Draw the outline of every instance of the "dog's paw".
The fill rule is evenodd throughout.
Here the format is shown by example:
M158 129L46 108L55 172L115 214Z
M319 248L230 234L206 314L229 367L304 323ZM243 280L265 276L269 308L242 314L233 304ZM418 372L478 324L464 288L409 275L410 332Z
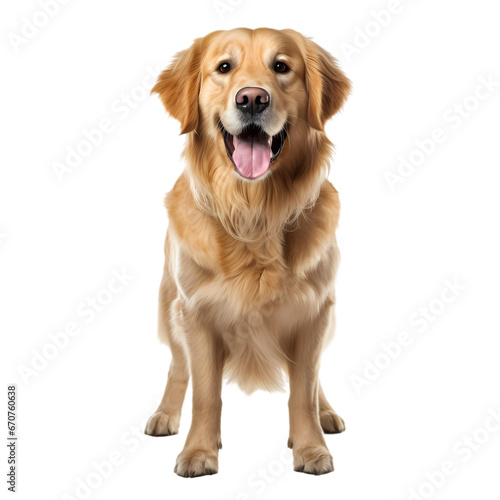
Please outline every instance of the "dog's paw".
M184 450L184 451L178 456L174 470L175 473L183 477L197 477L199 476L216 474L218 471L218 459L216 451L202 450Z
M144 433L151 436L168 436L173 435L178 433L179 426L180 420L180 414L172 415L165 413L161 411L158 411L149 418Z
M298 472L302 472L317 475L325 474L333 471L334 470L332 457L326 447L321 446L302 448L294 450L293 454L294 464L294 470Z
M327 410L320 412L320 421L323 432L328 434L341 433L346 429L344 420L337 414L332 410Z

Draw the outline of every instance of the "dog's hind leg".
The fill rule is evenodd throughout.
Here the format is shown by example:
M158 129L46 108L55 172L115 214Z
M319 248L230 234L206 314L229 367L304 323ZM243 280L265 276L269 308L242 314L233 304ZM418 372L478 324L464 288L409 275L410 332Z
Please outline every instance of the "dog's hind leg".
M319 388L318 392L319 408L319 416L321 425L323 432L328 434L335 433L339 433L345 431L345 425L344 421L333 409L326 398L320 383L318 382Z

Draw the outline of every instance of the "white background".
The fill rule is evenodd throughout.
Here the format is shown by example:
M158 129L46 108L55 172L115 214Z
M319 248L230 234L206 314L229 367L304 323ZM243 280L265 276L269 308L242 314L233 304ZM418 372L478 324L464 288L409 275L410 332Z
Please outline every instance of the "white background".
M395 5L387 0L351 2L242 0L220 16L211 1L70 1L19 47L12 41L41 9L35 0L2 4L1 80L0 283L3 405L9 383L18 384L18 499L85 498L81 481L92 483L86 498L173 498L227 500L292 498L386 499L431 498L448 499L499 498L500 433L487 415L500 411L498 218L500 86L481 101L473 97L482 78L500 82L498 13L491 0L457 1L403 0L388 21L374 21L374 14ZM157 406L163 391L171 354L156 338L157 291L163 266L163 242L167 221L162 199L183 169L179 158L183 142L177 122L166 115L157 97L146 97L155 74L194 39L209 32L238 26L292 28L312 37L336 56L355 86L351 99L326 129L337 148L330 178L341 194L342 210L339 238L343 259L338 279L338 335L322 357L322 384L335 409L346 419L347 432L326 438L334 458L335 472L318 478L293 472L286 449L288 429L287 394L256 393L248 398L232 384L223 388L222 448L218 475L191 480L177 477L172 470L189 428L191 405L188 391L179 435L166 438L142 437L143 424ZM52 167L104 119L111 120L113 128L81 163L59 181ZM90 323L76 311L81 303L105 289L114 269L134 277ZM420 159L415 140L428 141L439 127L447 137L392 191L385 174L397 171L400 157ZM19 374L51 343L50 336L76 321L82 332L30 377ZM380 344L391 342L403 331L413 340L388 360ZM439 301L448 279L464 288L450 305ZM94 465L111 457L121 457L107 477L97 476ZM455 472L445 478L435 473L440 488L424 483L447 460ZM355 388L369 362L386 368L372 370L360 391ZM432 304L432 321L415 322L420 308ZM468 117L453 118L466 100Z

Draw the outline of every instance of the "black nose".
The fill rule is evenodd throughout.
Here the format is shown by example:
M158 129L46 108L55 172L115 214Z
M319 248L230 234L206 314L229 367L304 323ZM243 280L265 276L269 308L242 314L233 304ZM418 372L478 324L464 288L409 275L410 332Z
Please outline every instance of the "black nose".
M243 112L253 115L263 112L269 105L270 99L269 93L265 89L254 87L247 87L239 90L236 96L236 107Z

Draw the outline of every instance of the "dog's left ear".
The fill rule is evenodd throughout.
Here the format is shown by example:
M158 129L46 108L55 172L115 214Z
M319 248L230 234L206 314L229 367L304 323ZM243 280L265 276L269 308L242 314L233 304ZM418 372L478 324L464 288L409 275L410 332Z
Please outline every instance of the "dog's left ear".
M305 56L306 72L306 83L309 95L308 114L308 123L314 128L323 132L326 121L339 111L349 94L351 89L351 82L340 69L334 57L318 45L310 40L306 40L306 52Z
M181 134L189 133L197 128L199 118L198 99L200 89L201 73L201 41L196 39L192 46L188 49L178 53L168 68L161 73L156 83L151 92L158 93L168 113L175 118L181 123Z

